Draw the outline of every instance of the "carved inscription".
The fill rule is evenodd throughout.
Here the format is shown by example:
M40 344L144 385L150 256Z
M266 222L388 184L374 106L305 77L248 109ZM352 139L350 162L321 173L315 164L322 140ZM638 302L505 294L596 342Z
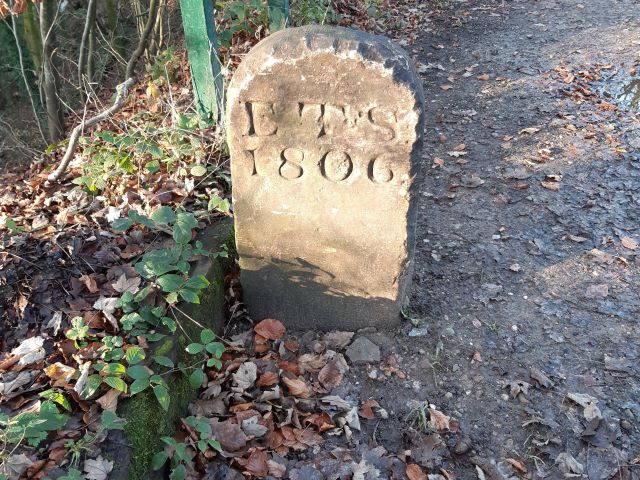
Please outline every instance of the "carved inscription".
M376 106L363 109L356 109L348 105L316 104L297 102L246 102L242 104L245 113L243 137L252 175L277 175L286 180L302 179L307 168L316 168L325 179L337 183L346 181L357 169L373 183L388 183L398 176L393 169L394 154L374 152L369 154L358 151L351 152L346 149L332 146L332 138L372 145L374 150L382 144L387 148L399 139L396 130L397 117L394 111ZM326 148L320 148L320 153L311 150L303 145L325 145L321 142L329 143ZM293 141L302 142L302 145L288 145ZM273 139L282 139L280 147Z

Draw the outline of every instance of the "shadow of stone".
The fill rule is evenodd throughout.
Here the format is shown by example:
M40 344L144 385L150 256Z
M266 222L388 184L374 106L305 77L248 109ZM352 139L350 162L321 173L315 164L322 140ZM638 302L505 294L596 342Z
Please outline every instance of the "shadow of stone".
M313 264L300 258L296 258L294 263L274 258L270 259L251 257L266 265L256 270L241 269L241 280L245 294L245 299L250 315L257 321L267 318L273 318L281 320L290 328L308 329L310 325L319 330L344 329L348 325L349 330L362 328L373 325L392 325L392 319L398 318L399 302L392 299L370 296L364 292L360 295L344 292L333 282L335 276Z

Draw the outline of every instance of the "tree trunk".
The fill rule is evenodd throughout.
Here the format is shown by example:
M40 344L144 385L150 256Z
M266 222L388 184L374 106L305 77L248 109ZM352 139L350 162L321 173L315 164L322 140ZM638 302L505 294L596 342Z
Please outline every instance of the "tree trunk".
M95 22L97 0L89 0L81 42L78 63L78 83L83 104L86 99L86 88L90 88L90 80L89 75L85 71L87 63L87 54L89 47L91 32L93 30Z
M58 84L59 84L58 72L55 65L54 36L53 30L57 7L57 0L43 0L41 4L40 17L40 29L43 45L43 86L45 97L47 119L49 134L49 141L55 143L59 141L64 137L63 116L62 104L60 103Z
M42 74L42 63L43 47L38 22L38 18L36 8L32 2L27 2L25 12L22 16L22 25L24 38L30 58L36 72L36 75L40 78Z
M143 31L141 35L136 49L133 53L127 65L125 77L127 78L133 78L135 73L135 67L140 57L144 52L147 47L149 40L149 38L154 28L158 9L159 0L150 0L147 20Z

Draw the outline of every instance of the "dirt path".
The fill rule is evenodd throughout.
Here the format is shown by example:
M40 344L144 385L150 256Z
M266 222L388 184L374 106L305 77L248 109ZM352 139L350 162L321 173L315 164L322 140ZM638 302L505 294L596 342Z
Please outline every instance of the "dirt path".
M380 474L357 478L402 478L380 452L420 466L434 479L496 479L529 478L640 479L640 107L630 105L639 101L640 4L636 1L456 1L437 18L423 21L424 33L411 50L425 79L428 124L424 154L425 183L421 191L414 282L410 298L410 322L391 334L370 329L356 333L380 347L382 363L378 366L375 347L368 367L351 367L349 384L334 392L346 398L377 401L389 416L363 421L362 431L348 447L356 459L375 466ZM310 332L305 336L307 349L315 337Z
M598 90L597 74L624 78L640 60L640 3L632 1L585 0L545 1L468 2L451 16L462 20L459 29L440 25L421 37L419 58L424 63L429 125L424 159L428 172L421 199L416 268L411 304L415 316L421 317L430 334L405 341L403 366L412 365L408 373L420 386L388 394L398 406L410 399L428 400L460 421L460 430L469 437L478 458L503 462L509 457L523 462L533 478L562 478L561 470L571 470L565 451L583 466L584 479L640 478L640 466L624 467L640 454L640 257L634 244L640 241L640 121L631 110L617 110L604 98L587 94ZM566 398L569 393L587 394L598 400L596 415ZM445 460L461 478L475 478L467 457Z

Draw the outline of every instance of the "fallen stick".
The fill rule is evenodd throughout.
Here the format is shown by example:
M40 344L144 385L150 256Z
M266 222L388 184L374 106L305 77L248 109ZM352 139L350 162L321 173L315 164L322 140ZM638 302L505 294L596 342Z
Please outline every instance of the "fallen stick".
M83 121L73 129L69 141L65 154L60 164L54 172L47 177L47 182L53 182L58 180L65 172L71 160L82 132L87 128L97 124L109 118L123 107L128 89L134 84L134 78L128 78L127 80L116 87L117 96L113 104L110 108L87 120Z

